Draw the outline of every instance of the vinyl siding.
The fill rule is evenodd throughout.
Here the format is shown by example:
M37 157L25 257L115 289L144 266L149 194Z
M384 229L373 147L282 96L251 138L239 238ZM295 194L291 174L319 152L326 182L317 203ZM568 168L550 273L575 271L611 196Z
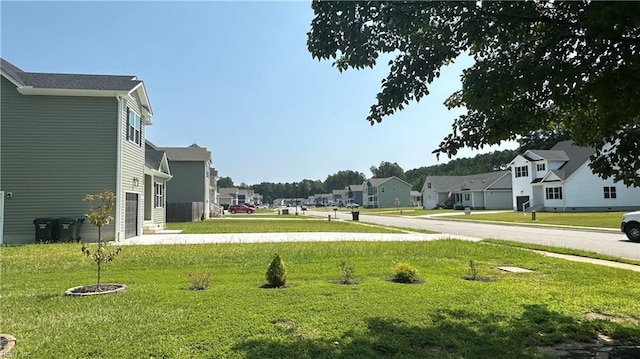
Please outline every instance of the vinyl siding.
M142 220L144 217L144 185L145 131L144 119L142 120L141 127L141 143L140 145L128 140L127 133L128 126L127 121L129 107L142 117L143 115L138 98L134 92L131 97L125 97L125 102L122 108L121 118L122 124L122 146L121 150L122 156L122 169L121 173L122 187L122 192L119 198L120 213L119 230L121 233L125 233L125 217L126 193L137 193L139 202L137 214L138 220L138 234L141 234ZM134 178L139 179L138 186L135 185Z
M170 161L169 165L173 178L167 184L166 188L167 194L167 203L186 202L206 202L206 195L208 192L208 186L205 187L205 180L208 181L204 174L205 163L197 161Z
M82 200L87 193L96 193L106 189L116 189L117 140L117 100L113 98L46 96L26 96L19 94L15 86L3 77L1 86L0 119L0 190L13 193L13 198L5 199L4 243L29 243L35 241L33 218L70 216L82 218L90 206ZM95 241L97 237L95 228L86 221L80 231L84 240ZM102 229L103 235L113 239L113 224Z
M409 184L405 183L400 180L395 178L392 178L378 186L378 206L381 208L385 208L396 207L395 200L398 199L400 208L401 207L411 206L411 187Z

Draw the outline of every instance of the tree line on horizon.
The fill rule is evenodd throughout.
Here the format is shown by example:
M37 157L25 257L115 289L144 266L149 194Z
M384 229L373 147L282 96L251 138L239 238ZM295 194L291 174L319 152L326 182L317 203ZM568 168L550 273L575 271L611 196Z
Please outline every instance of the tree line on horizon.
M537 131L520 139L518 148L514 150L504 150L481 154L471 157L452 160L447 163L421 167L405 171L397 162L382 161L379 166L372 166L370 170L373 178L383 178L395 176L411 184L412 190L420 191L427 176L458 176L476 174L507 169L510 161L518 154L523 153L529 149L551 149L557 142L571 138L568 134L561 132L549 135L542 131ZM342 170L328 176L324 181L305 179L298 182L276 183L266 182L250 185L243 183L235 185L231 177L221 177L218 181L218 188L234 187L250 189L262 195L264 203L269 203L278 198L306 198L311 195L323 193L330 193L334 190L341 190L350 185L363 183L367 178L363 173L351 170Z

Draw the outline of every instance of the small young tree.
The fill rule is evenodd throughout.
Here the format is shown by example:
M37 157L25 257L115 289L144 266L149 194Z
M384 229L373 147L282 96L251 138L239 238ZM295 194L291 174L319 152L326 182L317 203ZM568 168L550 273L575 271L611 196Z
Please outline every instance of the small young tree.
M273 259L270 264L266 273L266 279L268 283L269 287L275 288L282 287L286 285L287 278L287 274L285 264L283 260L279 254L275 252Z
M116 197L113 191L109 190L105 190L97 194L87 194L83 200L90 203L90 208L88 212L85 216L89 222L98 227L98 248L92 253L83 242L81 250L87 256L91 256L97 266L97 289L100 290L101 267L102 263L111 261L121 252L121 248L118 248L113 251L109 252L107 250L101 234L101 228L110 223L113 219Z

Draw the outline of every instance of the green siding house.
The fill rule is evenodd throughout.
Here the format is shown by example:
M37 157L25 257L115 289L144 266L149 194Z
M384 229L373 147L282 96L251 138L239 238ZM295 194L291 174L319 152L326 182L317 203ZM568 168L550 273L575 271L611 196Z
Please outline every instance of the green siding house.
M362 186L363 192L363 206L367 208L381 208L404 207L412 205L411 198L411 185L405 181L404 181L394 176L393 177L381 178L372 178L364 181Z
M171 172L173 177L171 181L167 183L167 196L166 200L169 205L168 210L173 211L177 210L176 204L199 204L193 208L199 208L200 214L189 216L195 218L209 218L211 211L210 189L211 185L210 173L212 161L211 152L204 148L195 144L185 147L160 147L159 149L166 153ZM184 218L172 211L169 216L169 220L172 221L176 218Z
M0 136L0 243L35 243L34 218L83 217L90 205L82 200L86 194L100 192L105 189L113 190L117 197L114 220L101 231L107 240L118 240L141 234L145 209L145 140L145 127L151 124L152 111L143 82L131 76L63 74L26 72L1 58ZM83 241L97 241L97 230L87 222L81 226L80 235Z

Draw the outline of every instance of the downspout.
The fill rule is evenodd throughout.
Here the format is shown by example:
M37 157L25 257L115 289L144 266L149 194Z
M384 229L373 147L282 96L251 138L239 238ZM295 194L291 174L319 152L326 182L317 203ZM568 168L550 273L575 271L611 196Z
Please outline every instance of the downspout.
M122 148L123 140L122 136L123 130L122 116L123 110L123 100L122 96L118 96L118 105L117 126L118 134L117 147L116 182L116 192L117 204L115 208L115 241L120 241L121 216L123 196L122 189Z

